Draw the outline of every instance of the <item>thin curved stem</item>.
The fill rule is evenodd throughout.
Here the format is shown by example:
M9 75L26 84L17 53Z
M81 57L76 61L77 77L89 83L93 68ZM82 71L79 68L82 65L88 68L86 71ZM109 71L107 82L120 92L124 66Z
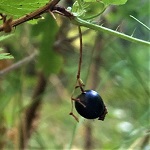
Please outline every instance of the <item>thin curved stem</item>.
M78 68L77 79L80 79L81 66L82 62L82 34L80 26L78 26L79 33L80 43L80 54Z
M78 66L78 70L77 74L75 87L72 93L71 100L71 106L72 104L71 108L71 112L69 114L74 117L74 119L78 122L79 122L78 118L74 115L73 111L74 105L73 101L77 101L82 105L83 105L84 108L85 106L81 101L80 103L80 99L76 98L73 98L73 95L75 91L75 89L79 87L82 93L84 92L83 85L84 87L84 85L81 79L80 78L81 69L82 61L82 34L80 26L78 26L79 35L80 47L80 53Z
M82 50L83 52L82 45L83 45L82 42L82 33L81 28L82 27L78 26L79 33L80 47L80 51L79 62L78 67L77 80L82 93L84 92L83 85L84 87L84 85L80 77L81 70L82 60Z

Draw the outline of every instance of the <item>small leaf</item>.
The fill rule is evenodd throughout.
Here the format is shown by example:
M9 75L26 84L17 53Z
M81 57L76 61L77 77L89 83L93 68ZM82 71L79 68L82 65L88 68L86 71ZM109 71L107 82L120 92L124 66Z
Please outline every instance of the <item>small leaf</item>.
M8 53L0 53L0 60L5 59L13 59L14 57Z
M5 59L10 59L15 58L13 56L8 53L0 53L0 60ZM1 51L4 49L0 48L0 52Z
M8 53L0 53L0 60L5 59L13 59L14 57ZM12 36L14 34L10 34L8 35L4 35L0 37L0 41L2 41ZM4 49L0 48L0 52L1 51Z
M72 8L72 12L77 16L78 16L83 19L91 19L101 14L105 9L106 8L104 4L100 2L96 1L88 0L85 2L80 2L80 5L77 0L76 2L75 2Z
M6 35L0 36L0 41L2 41L12 36L14 34L10 34Z

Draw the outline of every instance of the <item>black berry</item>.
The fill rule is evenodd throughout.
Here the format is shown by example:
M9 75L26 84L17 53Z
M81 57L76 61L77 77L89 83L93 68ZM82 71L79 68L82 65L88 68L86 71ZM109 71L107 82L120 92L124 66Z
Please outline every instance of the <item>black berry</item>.
M78 99L75 102L75 107L78 113L83 117L87 119L94 119L98 118L100 120L104 120L105 118L106 113L107 115L107 110L104 104L102 99L98 93L96 91L92 90L85 90L84 92L79 95L76 99Z

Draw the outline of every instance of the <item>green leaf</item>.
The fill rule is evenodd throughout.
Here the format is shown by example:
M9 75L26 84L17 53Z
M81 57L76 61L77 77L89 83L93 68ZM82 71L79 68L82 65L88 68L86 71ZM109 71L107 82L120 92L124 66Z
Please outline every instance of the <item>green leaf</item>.
M121 5L126 3L128 1L126 0L100 0L106 5L112 5L110 4L117 5Z
M5 59L10 59L15 58L13 56L8 53L0 53L0 60ZM4 49L0 48L0 52L1 51Z
M79 17L83 19L90 19L94 18L99 15L103 13L107 6L112 4L115 5L119 5L124 4L128 1L126 0L77 0L73 5L71 12L75 14L74 15Z
M48 0L22 0L21 1L15 0L0 0L0 12L13 17L14 19L17 18L18 18L31 12L34 11L39 8L43 6L50 1Z
M94 2L90 0L86 2L80 2L80 3L77 1L75 2L72 8L72 12L77 16L78 16L83 19L91 19L101 14L105 9L106 8L104 4L100 2L96 1L94 1Z
M35 25L33 33L35 33L37 36L40 33L42 37L40 45L39 63L39 67L43 69L43 70L48 76L51 73L58 73L60 70L63 63L63 59L62 58L59 54L54 51L53 46L55 41L56 35L58 31L58 27L56 23L56 22L51 15L47 15L45 19L41 21L36 25Z
M15 58L13 56L8 53L0 53L0 60L5 59L10 59ZM12 34L8 35L4 35L0 37L0 41L2 41L12 36ZM0 48L0 52L1 51L4 49Z
M0 60L5 59L13 59L14 57L8 53L1 53L0 56Z
M9 35L4 35L0 36L0 41L2 41L12 36L14 34L7 34Z

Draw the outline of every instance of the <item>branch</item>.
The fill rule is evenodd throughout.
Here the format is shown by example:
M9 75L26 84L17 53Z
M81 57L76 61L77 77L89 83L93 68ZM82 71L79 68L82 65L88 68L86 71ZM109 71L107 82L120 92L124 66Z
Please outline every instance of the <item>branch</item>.
M11 71L16 69L22 66L22 65L27 63L33 60L37 54L37 52L34 52L34 53L29 56L28 56L25 58L10 66L0 71L0 77L10 72Z
M40 8L35 11L20 18L15 20L12 20L12 22L7 22L9 24L6 24L6 29L7 29L10 25L12 27L16 27L16 26L32 19L36 18L42 14L46 12L55 12L65 16L69 18L73 24L80 26L83 26L94 30L104 32L113 35L131 42L142 44L148 46L150 46L150 42L146 41L136 38L133 37L117 31L115 31L111 29L98 25L94 24L90 22L86 21L74 16L71 12L67 11L66 9L59 6L54 6L61 0L51 0L47 5ZM0 32L2 31L7 31L7 30L5 30L5 23L1 26L0 27ZM10 19L6 20L8 21ZM8 31L9 32L9 29Z
M22 17L18 19L14 20L11 21L9 25L12 27L15 27L23 23L38 17L39 16L44 13L49 11L50 9L50 12L53 8L60 0L53 0L49 2L49 3L33 12ZM5 27L4 24L0 26L0 32L3 31L5 31Z
M123 33L121 33L117 31L115 31L111 29L98 25L91 23L87 21L81 19L77 17L73 17L75 18L72 18L72 23L77 25L79 26L83 26L94 30L99 31L110 34L114 36L116 36L131 42L142 44L148 46L150 46L150 42L146 41L136 38L133 37L125 34Z

